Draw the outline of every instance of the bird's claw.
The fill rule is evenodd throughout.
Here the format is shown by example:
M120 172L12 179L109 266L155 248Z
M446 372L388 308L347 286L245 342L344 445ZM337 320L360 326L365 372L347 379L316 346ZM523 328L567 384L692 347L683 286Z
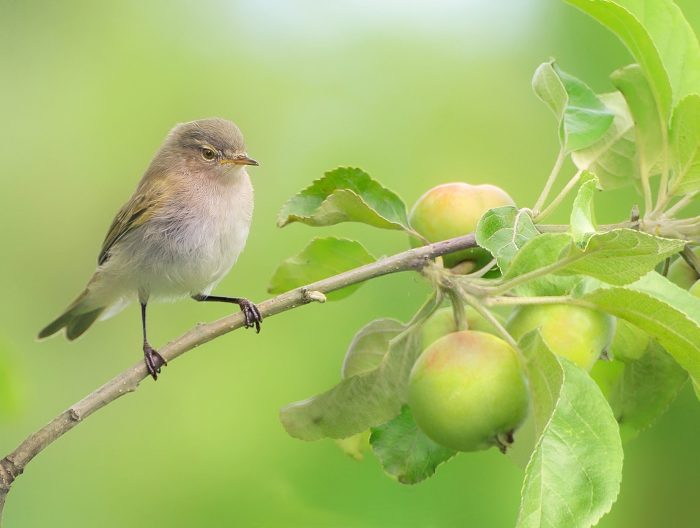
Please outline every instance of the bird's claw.
M263 318L257 306L247 299L241 299L239 303L240 308L244 315L245 321L245 328L250 328L255 327L256 333L260 333L260 328Z
M163 366L167 366L167 361L155 350L147 343L143 346L144 360L148 372L155 381Z

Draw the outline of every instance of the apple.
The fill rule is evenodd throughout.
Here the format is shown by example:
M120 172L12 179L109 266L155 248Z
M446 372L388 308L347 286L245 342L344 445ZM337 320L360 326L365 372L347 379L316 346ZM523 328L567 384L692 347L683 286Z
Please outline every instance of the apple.
M469 330L448 334L438 339L427 348L415 363L410 375L408 395L408 402L417 425L425 434L440 445L460 451L473 451L498 446L503 452L512 442L512 434L526 418L529 402L528 391L521 362L515 350L503 340L491 334Z
M515 204L512 198L503 190L493 185L472 185L460 182L439 185L429 190L418 199L409 214L409 223L414 230L432 243L468 234L474 232L481 217L487 210L502 206ZM464 261L473 261L479 268L492 259L491 255L483 248L474 248L443 256L443 261L446 266L451 268ZM420 246L422 242L412 237L411 242L413 247Z
M617 319L616 324L615 333L609 348L610 355L615 359L625 362L633 361L639 359L645 354L650 340L649 335L638 327L622 319Z
M682 288L687 290L700 278L697 274L687 263L682 257L678 256L671 265L667 274L667 278ZM700 247L694 250L695 255L700 258Z
M422 349L424 350L431 344L442 336L458 331L452 307L446 307L437 310L423 325L421 332ZM498 334L496 330L490 322L489 322L470 305L465 308L468 329L494 334Z
M612 401L624 375L625 367L625 363L617 360L612 360L608 361L598 361L593 367L590 372L590 376L597 384L608 401Z
M514 311L506 324L506 328L516 340L535 329L539 329L543 339L552 352L571 361L589 371L611 342L614 333L615 319L607 314L583 307L564 304L542 304L522 306Z

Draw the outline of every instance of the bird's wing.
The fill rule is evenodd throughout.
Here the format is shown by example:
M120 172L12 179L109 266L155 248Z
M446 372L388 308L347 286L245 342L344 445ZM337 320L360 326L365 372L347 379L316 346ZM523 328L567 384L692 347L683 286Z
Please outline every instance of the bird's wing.
M103 243L98 259L99 266L108 260L111 248L126 235L152 218L164 203L165 193L164 187L157 180L149 184L143 185L119 211L113 221Z

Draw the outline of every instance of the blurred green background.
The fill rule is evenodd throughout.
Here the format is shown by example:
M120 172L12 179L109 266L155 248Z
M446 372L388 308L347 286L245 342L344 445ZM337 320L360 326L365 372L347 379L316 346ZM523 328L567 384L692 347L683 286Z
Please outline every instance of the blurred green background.
M0 452L7 453L32 430L141 357L139 315L133 306L70 345L62 337L38 344L34 335L70 301L91 274L100 244L115 211L127 198L168 129L177 122L215 115L235 120L245 133L250 153L262 163L251 171L256 189L256 212L248 248L217 291L262 300L276 263L300 249L312 236L331 233L359 238L376 254L389 254L408 247L403 235L350 224L321 230L294 225L281 231L275 227L275 213L289 196L335 165L361 166L411 203L427 188L446 181L491 182L506 188L520 205L532 205L557 152L554 118L529 90L534 67L554 55L566 69L602 92L612 89L606 75L631 59L616 39L577 10L554 0L469 0L218 1L24 2L1 0L0 5L0 126L2 258L0 262ZM137 392L107 407L45 451L16 483L6 507L7 528L54 526L149 527L232 526L271 527L512 526L517 513L522 470L495 450L457 457L426 483L407 488L388 479L372 456L359 463L342 454L331 441L308 444L287 437L277 419L280 406L323 390L336 382L345 349L356 329L377 316L408 318L427 290L416 275L378 278L345 301L305 307L267 320L260 336L238 330L169 365L156 385L148 379ZM618 504L600 527L698 526L700 407L687 389L666 416L626 449L624 482ZM162 344L199 322L226 315L226 307L184 301L151 309L151 342ZM627 190L600 196L597 215L603 222L626 218L635 199ZM697 32L700 28L700 3L679 1Z

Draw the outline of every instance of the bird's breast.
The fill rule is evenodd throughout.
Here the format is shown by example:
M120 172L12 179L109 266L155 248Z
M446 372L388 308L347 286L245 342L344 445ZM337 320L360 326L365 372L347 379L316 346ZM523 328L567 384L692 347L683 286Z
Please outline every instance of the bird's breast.
M178 192L169 203L163 206L157 215L130 237L122 246L118 256L112 264L115 270L122 267L135 281L134 287L140 291L146 291L152 296L170 298L208 292L231 268L244 248L252 221L253 205L253 188L245 171L241 171L232 181L216 182L211 185L198 187L193 185Z
M244 172L232 182L221 182L206 189L199 190L200 196L195 196L191 206L193 210L187 216L187 226L183 230L185 234L180 241L186 255L192 256L194 261L199 263L202 272L211 274L212 280L218 280L231 268L244 248L251 225L253 209L253 191L248 176Z

